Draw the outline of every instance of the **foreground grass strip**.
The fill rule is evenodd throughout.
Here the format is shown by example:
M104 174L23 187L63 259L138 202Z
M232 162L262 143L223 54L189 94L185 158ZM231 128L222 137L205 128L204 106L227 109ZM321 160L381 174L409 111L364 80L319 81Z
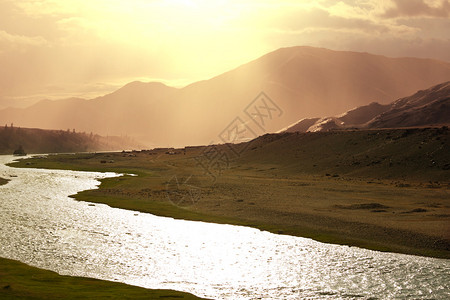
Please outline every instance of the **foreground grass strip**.
M112 299L201 299L191 294L170 290L152 290L120 283L80 277L63 276L51 271L39 269L14 260L0 258L0 299L106 299L104 298Z

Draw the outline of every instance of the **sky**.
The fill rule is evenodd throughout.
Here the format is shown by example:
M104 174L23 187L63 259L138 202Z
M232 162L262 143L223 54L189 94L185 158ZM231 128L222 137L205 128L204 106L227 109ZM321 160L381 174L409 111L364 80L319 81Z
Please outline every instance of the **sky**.
M307 1L269 0L88 0L0 0L0 107L27 105L37 100L76 97L91 98L111 92L131 81L161 81L171 86L180 87L193 82L213 77L282 47L305 45L340 50L360 51L395 57L406 56L422 57L450 61L450 0L348 0L340 1L318 0Z

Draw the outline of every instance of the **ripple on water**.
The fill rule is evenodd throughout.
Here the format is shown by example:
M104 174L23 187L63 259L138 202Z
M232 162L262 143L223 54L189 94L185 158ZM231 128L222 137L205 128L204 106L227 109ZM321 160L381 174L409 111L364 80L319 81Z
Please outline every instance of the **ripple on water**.
M97 179L118 175L87 172L27 169L13 169L3 165L13 157L3 155L0 159L0 176L12 179L8 184L0 187L0 225L0 255L68 275L83 276L119 281L149 288L165 288L191 292L200 296L224 299L295 299L308 297L313 298L424 298L449 299L450 264L447 260L378 252L352 247L320 243L309 239L273 234L246 227L177 220L112 208L102 204L92 204L75 201L67 196L82 190L97 188Z

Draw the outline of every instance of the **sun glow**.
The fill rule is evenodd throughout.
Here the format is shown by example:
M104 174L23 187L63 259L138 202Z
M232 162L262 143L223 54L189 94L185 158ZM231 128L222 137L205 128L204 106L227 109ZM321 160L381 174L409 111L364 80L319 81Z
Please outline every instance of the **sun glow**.
M28 97L46 94L56 86L67 94L82 96L81 90L94 86L122 85L139 78L158 78L167 83L191 82L207 79L230 70L278 48L301 45L343 50L363 51L392 56L417 56L449 60L448 41L448 15L442 1L428 0L420 7L408 2L377 1L283 0L99 0L84 1L73 0L0 0L0 66L0 97ZM426 22L415 20L424 17ZM57 97L53 94L47 97Z
M286 8L306 5L304 1L299 2L262 0L256 1L219 0L212 1L200 0L169 0L165 1L133 0L128 1L114 0L97 0L89 1L67 0L63 1L49 0L36 1L25 0L13 4L18 7L31 19L53 19L54 23L52 31L41 31L39 37L51 49L65 56L52 56L66 65L75 56L81 63L79 69L67 66L71 71L62 77L58 76L59 83L89 81L99 78L104 82L110 83L120 78L161 78L168 82L192 82L212 77L256 58L274 49L271 45L273 41L273 31L261 29L267 27L278 27L280 23L270 18L270 14L282 15Z
M165 69L172 74L179 73L178 69L184 72L177 77L190 76L192 81L206 78L227 70L266 52L271 49L260 47L259 34L240 28L240 24L245 14L245 7L236 2L230 1L207 1L177 0L153 2L135 0L131 2L118 2L100 7L92 7L84 14L82 19L69 20L70 25L81 26L86 30L90 29L100 39L108 41L120 49L125 44L131 46L145 60L147 56L158 56L159 60L158 64L163 64Z

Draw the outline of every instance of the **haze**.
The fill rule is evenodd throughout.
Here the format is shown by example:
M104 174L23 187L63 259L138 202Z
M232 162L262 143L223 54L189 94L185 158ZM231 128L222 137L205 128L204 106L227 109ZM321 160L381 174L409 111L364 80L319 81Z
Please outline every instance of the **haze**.
M424 57L450 61L449 13L450 9L449 1L396 0L392 1L238 1L231 0L213 1L146 1L142 0L118 1L101 0L85 1L24 0L20 1L2 0L0 6L0 108L10 106L25 106L43 98L54 99L74 96L88 98L106 94L134 80L163 82L171 86L180 87L195 81L215 76L281 47L304 45L340 50L360 51L391 56L405 56Z

